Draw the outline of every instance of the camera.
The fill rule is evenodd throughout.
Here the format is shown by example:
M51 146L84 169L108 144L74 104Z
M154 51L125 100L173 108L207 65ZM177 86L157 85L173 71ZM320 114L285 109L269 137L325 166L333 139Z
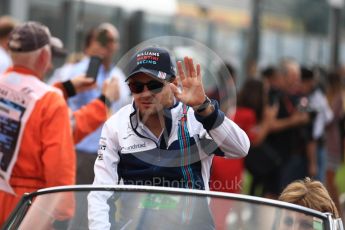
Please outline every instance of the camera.
M95 82L97 79L99 69L102 63L102 59L100 57L96 56L92 56L91 55L90 60L86 74L87 77L92 78L93 78Z

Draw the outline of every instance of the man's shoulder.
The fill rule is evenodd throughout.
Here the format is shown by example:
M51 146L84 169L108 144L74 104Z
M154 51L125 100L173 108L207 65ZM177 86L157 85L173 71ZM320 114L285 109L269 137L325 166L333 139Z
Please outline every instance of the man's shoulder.
M33 81L32 87L33 87L37 90L34 90L38 93L42 93L44 95L53 95L54 98L61 98L63 99L62 95L62 91L61 90L57 88L47 84L48 83L43 82L40 80L36 78L32 78L31 80Z
M50 109L54 108L58 109L60 108L64 108L62 109L68 108L66 102L58 89L54 90L55 89L48 91L47 91L38 102L40 104L45 107Z
M39 99L40 98L48 92L53 92L61 96L62 92L56 88L47 84L39 79L38 77L33 75L20 73L11 71L4 75L2 76L4 76L3 80L13 87L10 88L13 88L22 92L24 92L28 93L35 98Z

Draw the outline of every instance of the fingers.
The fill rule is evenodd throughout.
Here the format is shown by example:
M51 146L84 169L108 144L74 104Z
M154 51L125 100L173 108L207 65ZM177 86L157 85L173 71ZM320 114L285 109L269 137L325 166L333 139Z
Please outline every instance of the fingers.
M118 79L114 78L112 78L104 81L103 86L102 93L112 102L118 100L120 96L120 92L119 83Z
M178 73L181 80L182 81L187 78L196 78L199 80L201 80L201 68L200 64L197 64L195 69L195 67L193 61L193 60L194 59L187 56L185 57L184 58L184 63L180 61L177 62ZM183 70L183 63L184 64L185 70L185 71Z
M181 96L181 94L180 90L177 86L172 83L169 84L169 85L175 97L179 100Z
M184 59L184 63L188 78L189 77L193 77L191 78L200 77L201 73L200 65L198 63L195 70L195 68L193 60L193 58L186 56Z
M189 64L190 76L190 77L195 78L196 76L196 71L194 66L193 59L192 58L188 58L189 63L187 64Z
M117 78L112 77L110 80L110 83L114 86L118 87L119 86L119 82Z
M95 88L96 87L97 87L93 79L89 78L84 75L81 75L76 77L72 79L71 78L71 82L73 86L74 87L76 92L78 93Z
M178 88L172 83L169 84L169 85L171 89L174 94L175 95L179 93L178 90Z
M119 82L118 79L114 78L109 78L111 79L106 79L103 83L103 87L110 88L115 88L113 89L118 90L119 86Z
M84 80L83 80L85 84L91 85L95 84L95 83L94 79L86 77L85 78Z
M182 82L185 78L185 75L183 70L182 63L183 62L179 61L177 62L178 74L180 79Z
M186 73L186 77L190 77L191 72L190 74L189 58L188 55L187 57L186 55L184 58L184 65Z
M197 64L197 72L196 76L198 80L201 80L201 68L200 64Z

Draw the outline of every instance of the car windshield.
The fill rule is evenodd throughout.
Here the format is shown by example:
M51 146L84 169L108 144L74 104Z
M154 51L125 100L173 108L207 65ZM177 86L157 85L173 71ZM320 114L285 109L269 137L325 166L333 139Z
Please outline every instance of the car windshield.
M259 230L282 229L312 229L317 230L330 229L327 215L298 206L261 198L232 194L194 192L186 190L123 186L107 188L79 187L75 188L47 190L32 194L24 198L7 223L8 229L90 229L102 229L106 228L113 229L207 229L255 229Z

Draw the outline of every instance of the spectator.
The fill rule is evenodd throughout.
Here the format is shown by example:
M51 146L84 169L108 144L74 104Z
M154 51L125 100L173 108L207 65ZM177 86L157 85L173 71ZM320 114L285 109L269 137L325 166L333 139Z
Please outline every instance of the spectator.
M268 83L269 88L271 92L269 93L273 93L276 91L279 91L283 86L283 79L277 68L273 66L268 66L267 68L263 69L261 73L261 77L264 81ZM270 104L273 104L274 102L275 101L270 101ZM271 91L275 91L273 92Z
M326 166L325 138L325 131L326 125L333 119L333 114L330 108L326 97L324 93L316 86L319 84L313 71L305 67L301 67L301 80L302 78L301 91L305 102L304 109L314 117L312 127L312 140L309 146L311 153L316 155L317 162L316 177L318 181L325 182Z
M256 79L251 79L246 81L238 96L238 105L234 119L234 120L239 126L245 130L251 142L251 148L245 162L246 167L253 176L250 192L253 196L257 187L260 183L267 184L271 182L266 181L266 177L279 167L280 159L276 155L277 153L273 151L269 144L265 142L266 137L271 131L272 126L275 121L278 109L277 105L268 105L268 88L266 83ZM257 162L262 162L261 164L257 164Z
M242 186L242 178L244 166L244 161L248 163L247 165L252 171L253 178L251 186L251 191L254 191L258 184L262 182L264 179L262 175L264 170L266 170L265 174L269 174L272 167L277 167L268 159L263 157L266 152L259 152L258 146L261 146L270 130L270 126L275 118L277 111L277 107L271 106L268 105L268 89L266 84L259 80L250 77L244 84L238 95L238 105L235 113L232 117L234 122L245 131L249 138L251 143L251 147L247 157L244 159L228 159L216 156L213 158L210 185L211 190L216 191L236 193L240 193ZM211 202L212 212L216 221L216 229L226 229L222 225L225 221L228 212L233 206L225 204L222 200L212 199ZM257 175L257 170L262 174Z
M74 64L78 63L89 57L89 56L96 55L98 56L103 54L99 51L94 51L91 47L91 42L96 36L96 28L91 28L87 33L85 39L83 52L72 53L68 55L66 62L64 65L58 68L54 71L52 76L48 79L48 83L51 85L55 84L57 82L63 82L69 80L71 73L69 72L73 70L73 68Z
M32 192L42 188L61 185L75 184L75 154L68 113L68 108L60 92L42 82L43 78L51 63L51 50L50 46L51 36L48 28L38 22L28 22L15 28L11 33L9 40L9 47L14 66L10 68L0 77L1 92L8 92L0 96L2 111L9 111L1 113L1 146L2 151L0 176L6 180L1 184L8 183L6 191L0 192L0 201L2 208L0 215L0 227L25 192ZM73 200L67 199L71 209L65 208L57 219L61 220L73 216Z
M76 143L80 142L83 138L97 129L107 119L108 109L110 110L111 102L118 100L118 83L117 79L111 79L111 81L105 81L103 84L102 93L99 97L80 109L71 114L71 121L74 139L75 144ZM66 100L70 97L82 92L92 89L95 85L92 79L79 76L74 79L61 82L57 82L54 86L62 90ZM61 40L53 36L50 41L52 57L66 57L67 51L63 48L63 44ZM6 16L5 16L0 19L0 23L2 21L4 34L8 34L4 39L4 44L6 41L6 48L8 41L8 36L14 28L14 20ZM53 68L52 64L49 68ZM12 63L11 59L10 63Z
M332 214L335 219L340 217L337 209L335 205L327 190L320 181L312 181L308 176L303 180L295 181L291 183L284 189L279 198L279 200L299 205L316 210L322 212L328 212Z
M86 41L85 56L81 61L74 64L69 64L68 68L63 71L63 81L85 74L90 60L90 56L101 56L103 59L102 65L99 70L96 82L97 88L83 92L73 97L68 100L71 110L76 111L86 104L99 97L103 83L106 79L115 78L118 80L120 93L119 100L111 104L111 111L117 111L128 102L129 96L129 91L124 81L125 78L121 70L116 67L112 67L111 63L113 55L116 53L119 47L119 35L117 29L112 25L108 23L103 23L89 32ZM97 155L98 148L96 143L97 143L101 133L101 128L98 128L96 131L87 136L76 146L77 154L77 184L91 184L94 178L94 174L92 168ZM102 33L102 40L100 37Z
M192 58L185 57L184 61L186 72L183 71L182 63L178 62L179 77L181 81L182 91L176 87L177 81L173 62L168 51L162 48L149 47L138 51L133 55L126 69L128 84L134 98L134 103L123 108L108 120L104 125L100 142L100 150L95 165L95 176L94 185L116 184L120 183L129 184L190 188L195 189L208 190L209 172L213 154L217 147L217 152L231 158L237 158L245 156L249 148L249 141L247 136L235 123L224 117L216 101L212 101L206 97L201 79L200 65L195 69ZM110 228L108 208L104 208L111 193L95 192L88 195L89 207L88 213L90 229L101 229ZM192 218L192 222L201 224L208 221L206 219Z
M119 99L119 83L117 78L109 78L103 82L102 93L99 97L94 99L74 112L70 112L70 118L72 126L73 135L75 144L79 143L83 138L94 131L102 124L106 121L113 102ZM89 78L84 75L81 75L65 81L55 83L54 86L60 88L63 92L66 101L69 97L72 97L79 93L82 93L95 87L96 85L93 79ZM78 198L76 205L77 210L85 210L85 212L80 211L76 213L75 220L79 220L77 222L73 221L72 223L72 228L78 227L87 227L87 216L86 218L87 203L86 199Z
M2 74L6 69L12 65L12 61L9 54L8 41L9 35L16 25L16 21L10 17L8 16L4 16L0 17L0 74Z
M279 99L281 95L282 90L284 86L284 79L278 68L274 66L269 66L267 67L261 71L261 78L268 86L268 103L271 105L278 105L279 103Z
M339 198L339 194L335 179L337 170L340 166L342 162L343 146L343 141L341 133L341 122L344 116L341 79L339 74L334 72L329 74L327 78L328 80L328 84L326 90L326 95L330 106L334 115L332 121L327 125L326 130L326 150L327 154L326 177L326 186L330 194L333 199L338 210L341 211L338 196Z
M282 82L278 85L279 89L270 89L269 98L270 96L269 102L277 104L279 108L277 118L271 126L271 132L267 138L267 142L280 157L282 164L278 169L265 178L271 182L264 187L264 192L266 197L273 198L277 198L284 187L291 182L300 178L304 178L309 171L314 168L315 159L308 160L308 158L313 156L307 154L307 145L310 140L310 136L308 132L309 128L308 129L309 116L306 112L297 110L300 102L300 96L298 95L300 87L300 66L293 60L289 59L285 59L281 61L278 69Z
M74 140L74 143L79 143L83 138L97 129L100 125L104 123L107 118L111 106L111 102L118 100L119 94L118 83L117 79L113 78L103 82L102 93L100 96L78 110L70 113L70 118ZM63 93L65 100L76 95L76 94L81 93L96 87L94 80L83 75L70 79L63 82L56 82L53 87L59 88ZM67 55L67 51L64 49L63 44L61 40L55 37L51 38L51 45L52 57L64 57ZM51 64L50 68L53 68L53 64Z

